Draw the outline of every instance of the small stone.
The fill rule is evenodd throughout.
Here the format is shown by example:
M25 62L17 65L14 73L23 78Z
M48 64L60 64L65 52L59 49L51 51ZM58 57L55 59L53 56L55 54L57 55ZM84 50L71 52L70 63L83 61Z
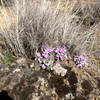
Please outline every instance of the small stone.
M33 62L30 66L32 69L34 67L34 63Z
M11 63L10 67L11 66L12 67L16 66L16 63L15 62Z
M18 58L16 61L17 64L22 65L26 63L26 58Z
M74 97L72 93L69 93L65 96L66 100L72 99L70 100L74 99Z
M20 72L22 70L20 69L15 69L13 72L13 73Z
M53 70L55 74L63 76L65 76L67 72L67 69L63 68L58 62L55 66L53 66L52 70Z

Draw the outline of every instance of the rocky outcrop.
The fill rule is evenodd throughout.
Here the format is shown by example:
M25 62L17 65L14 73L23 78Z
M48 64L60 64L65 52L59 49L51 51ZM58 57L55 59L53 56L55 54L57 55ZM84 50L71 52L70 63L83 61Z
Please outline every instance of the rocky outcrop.
M100 99L100 95L99 94L100 88L99 83L100 85L99 78L99 77L92 78L92 76L88 71L87 73L84 69L80 69L74 68L76 66L70 61L62 64L60 63L61 66L67 70L66 75L64 76L59 75L52 72L48 72L44 70L42 70L37 66L36 62L34 62L30 60L24 58L20 58L9 65L4 64L0 64L0 94L3 94L5 90L7 94L8 92L9 97L13 99L14 100L71 100L98 100ZM94 99L95 98L97 99Z

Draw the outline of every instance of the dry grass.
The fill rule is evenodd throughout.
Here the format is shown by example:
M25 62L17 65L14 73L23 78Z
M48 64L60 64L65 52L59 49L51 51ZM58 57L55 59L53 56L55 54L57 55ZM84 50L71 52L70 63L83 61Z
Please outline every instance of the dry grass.
M41 45L45 45L49 44L50 45L67 44L69 47L70 49L74 44L74 52L79 52L77 53L82 54L88 56L88 57L93 54L93 52L97 50L97 47L99 47L97 41L97 30L98 32L100 28L99 17L98 11L100 11L99 3L95 4L97 5L89 4L83 4L82 2L80 7L80 3L76 1L70 3L69 0L67 0L67 2L63 9L61 5L63 5L63 4L59 2L54 5L54 4L49 1L50 2L45 2L45 0L37 0L32 3L27 0L23 0L23 2L21 3L17 0L16 0L15 5L14 4L13 8L1 8L3 9L0 15L0 23L2 20L2 24L0 27L1 32L0 33L2 35L10 49L11 49L16 56L23 55L27 55L28 52L33 52L33 50L41 46ZM86 24L84 27L83 23L84 19L88 16L95 20L95 21L92 25ZM3 21L1 15L3 15ZM88 28L86 25L90 26ZM82 16L80 14L81 11ZM81 16L82 18L80 21ZM97 16L97 17L94 16L98 15ZM96 12L97 10L97 14ZM78 13L78 17L77 15Z

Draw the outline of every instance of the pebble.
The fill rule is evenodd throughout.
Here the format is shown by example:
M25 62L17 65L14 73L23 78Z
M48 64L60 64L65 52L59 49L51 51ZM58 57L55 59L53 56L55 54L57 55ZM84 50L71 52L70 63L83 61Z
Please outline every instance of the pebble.
M21 72L21 69L15 69L13 72L13 73L20 72Z

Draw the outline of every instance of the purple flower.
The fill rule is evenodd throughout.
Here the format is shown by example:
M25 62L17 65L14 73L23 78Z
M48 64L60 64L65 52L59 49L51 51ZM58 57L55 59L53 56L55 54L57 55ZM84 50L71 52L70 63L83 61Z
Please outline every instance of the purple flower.
M43 57L48 58L50 52L53 52L54 48L50 47L46 47L48 48L45 48L42 54Z
M77 67L81 67L87 65L87 59L83 56L75 56L74 59L75 62Z
M64 60L64 58L68 57L64 55L60 55L59 59L60 57L60 60Z
M41 58L41 53L36 50L36 56Z
M42 69L46 69L46 65L44 64L40 64L40 66Z
M61 59L59 60L64 60L62 59L67 58L66 51L65 47L64 47L59 46L55 47L54 51L56 54L56 58Z
M48 53L43 53L42 56L46 58L48 58L49 54L48 56Z
M61 53L65 53L65 47L64 47L59 46L55 47L54 51L57 53L60 52Z
M58 45L57 47L55 47L54 51L56 52L54 53L59 53L61 49L60 45L59 47Z
M51 47L48 47L44 49L44 53L49 53L53 51L55 49Z
M49 61L46 65L48 66L53 64L53 61Z

